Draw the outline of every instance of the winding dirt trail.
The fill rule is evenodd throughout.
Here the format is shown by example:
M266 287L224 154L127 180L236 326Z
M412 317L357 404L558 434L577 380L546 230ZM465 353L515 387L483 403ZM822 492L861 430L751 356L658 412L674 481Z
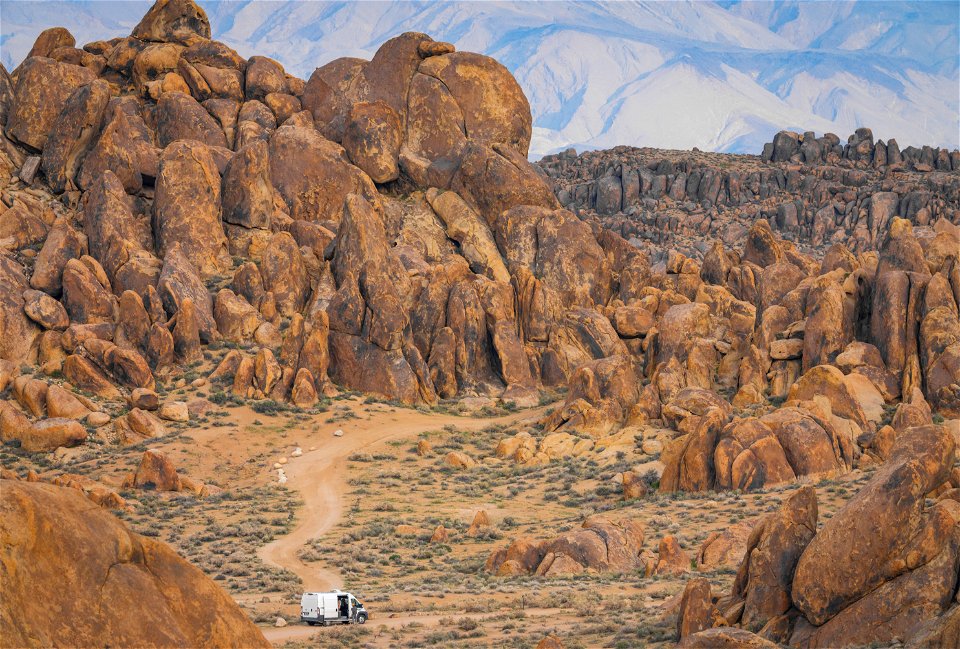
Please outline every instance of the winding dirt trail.
M347 485L347 457L358 452L369 452L375 447L390 441L414 437L423 431L438 430L449 424L466 431L477 430L493 424L512 424L541 417L546 407L527 410L496 418L475 418L423 413L415 410L366 411L370 419L354 419L340 423L320 424L318 432L303 436L304 455L291 459L284 469L288 479L287 485L299 491L304 502L293 531L262 547L257 555L267 564L292 571L301 579L306 591L323 591L342 587L342 578L335 566L308 565L297 556L311 539L318 538L337 525L343 515ZM337 429L345 431L342 437L332 436ZM311 446L316 446L316 450L306 451Z

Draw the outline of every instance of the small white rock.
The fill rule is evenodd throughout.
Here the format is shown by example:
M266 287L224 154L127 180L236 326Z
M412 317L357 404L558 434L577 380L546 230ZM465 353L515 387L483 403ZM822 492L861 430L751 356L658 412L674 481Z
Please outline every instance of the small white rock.
M315 446L311 446L310 448L309 446L309 451L313 451L317 449L316 448Z
M286 464L288 461L289 460L285 457L281 457L278 461L279 464L282 465Z
M336 437L342 437L344 434L343 430L338 429L332 434Z
M296 447L294 451L291 454L292 457L298 457L302 456L303 452L301 448L300 447Z
M287 623L284 618L280 617L278 617L275 623L275 627L283 627L287 626Z
M282 467L283 465L278 462L276 463L274 463L273 468L278 469L282 469Z

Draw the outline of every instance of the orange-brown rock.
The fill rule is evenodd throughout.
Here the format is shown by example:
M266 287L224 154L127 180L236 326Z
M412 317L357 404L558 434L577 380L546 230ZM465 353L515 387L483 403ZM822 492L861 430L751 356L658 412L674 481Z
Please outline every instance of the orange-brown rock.
M285 92L286 88L285 72L282 66L274 60L263 56L254 56L247 61L245 87L247 100L263 100L268 94Z
M560 566L542 565L556 562L558 557L562 557L578 570L590 570L598 572L628 572L637 568L640 564L639 556L644 536L643 524L635 520L612 520L599 516L586 519L581 528L544 542L536 552L545 559L536 568L538 574L561 574ZM552 555L552 559L549 563L546 558Z
M846 471L853 465L854 451L854 442L837 427L825 418L810 411L795 407L783 407L759 418L761 422L771 429L790 467L797 476L806 475L833 474ZM789 479L789 475L781 464L776 449L772 447L765 450L770 460L769 465L779 467L777 475Z
M688 636L677 645L677 649L777 649L779 645L749 631L744 629L724 626L705 630Z
M55 297L59 297L62 289L61 277L67 261L74 258L79 258L87 253L87 242L86 237L70 224L66 218L58 218L48 232L43 245L34 261L33 273L30 278L30 286L35 289L43 291Z
M29 318L45 329L57 330L61 331L66 329L71 322L62 304L47 294L37 290L29 289L23 292L24 306L24 311Z
M449 542L449 531L441 524L436 527L433 533L430 538L430 543L445 543Z
M841 286L836 280L824 276L814 282L807 299L809 305L803 342L803 370L806 371L816 366L831 363L844 348L852 336L851 325L845 315L845 295Z
M161 156L153 212L153 219L158 251L165 257L177 243L199 272L206 277L217 272L226 264L226 239L220 219L220 195L221 183L218 170L208 148L198 142L178 141L167 147Z
M558 636L552 634L547 636L546 636L539 641L535 649L564 649L564 645Z
M47 418L33 423L29 428L23 430L20 438L21 448L27 451L34 452L51 451L63 446L74 446L86 442L87 432L83 425L73 419L63 418Z
M563 406L545 420L545 430L572 429L596 435L607 433L616 425L625 421L631 408L639 400L639 386L635 369L630 358L624 355L617 355L582 364L570 379L570 388Z
M0 573L4 587L4 605L0 614L0 633L11 646L89 646L113 644L128 646L224 646L269 647L259 631L229 596L210 579L163 544L130 532L120 521L75 490L46 484L4 480L0 493L0 537L2 541ZM201 597L209 606L182 606L192 597ZM68 592L62 588L64 579L76 585ZM131 615L130 602L138 602L136 615ZM50 606L63 613L50 617Z
M194 362L202 357L200 330L200 322L197 310L192 299L187 297L180 303L180 307L176 314L175 324L172 331L173 348L176 354L183 362L188 363Z
M171 332L164 326L159 323L153 323L147 336L146 343L146 353L148 362L153 369L158 369L172 365L175 358L175 343Z
M448 466L460 469L469 469L477 466L477 461L462 451L451 451L444 457L444 463Z
M222 179L222 206L223 218L225 222L249 228L269 228L273 211L273 187L270 179L269 150L266 141L259 140L240 148L228 164Z
M50 384L46 392L45 399L46 410L49 417L60 418L81 419L90 414L91 410L72 393L56 384Z
M6 400L0 400L0 439L4 442L9 442L15 440L19 440L24 436L29 434L28 430L31 426L31 421L26 415L11 402Z
M78 388L106 399L115 399L120 397L120 392L98 366L90 360L78 354L70 354L63 362L63 373L65 378Z
M510 146L500 144L486 145L470 142L464 152L461 163L449 186L478 211L492 228L502 213L514 207L523 205L557 209L559 205L550 187L523 156ZM589 251L578 251L578 255Z
M210 28L209 21L204 11L192 0L158 0L135 27L130 36L143 41L174 42L188 44L210 38Z
M818 512L815 489L808 486L798 490L785 500L778 511L768 515L753 530L748 541L746 553L737 573L733 588L733 597L745 601L740 622L746 627L759 629L772 619L787 612L791 605L791 586L798 561L816 532Z
M761 420L750 418L738 419L726 426L721 434L714 453L714 463L718 487L727 489L754 490L767 486L791 481L795 479L796 473L773 429ZM790 445L791 450L804 448L800 445ZM784 427L777 430L785 431Z
M151 488L161 491L180 491L182 487L181 479L171 461L163 452L149 448L144 453L132 480L132 485L141 488Z
M622 486L623 496L625 500L635 499L644 497L647 493L648 489L648 485L639 474L633 471L624 471L622 475Z
M32 378L27 375L22 375L15 378L12 385L12 393L18 402L35 417L40 417L44 416L46 395L48 388L48 384L44 381Z
M425 194L433 209L443 222L446 227L447 236L460 243L462 255L470 262L472 270L478 274L482 274L495 281L509 283L510 277L493 237L485 221L460 198L454 191L441 192L432 189Z
M467 536L475 536L485 529L490 527L491 523L488 515L485 510L478 510L475 515L471 524L467 531Z
M66 102L55 123L44 147L41 159L41 167L50 186L56 192L63 192L69 184L74 185L84 157L99 135L101 126L110 96L109 85L106 81L99 79L76 89Z
M772 232L768 221L760 219L749 230L745 244L742 262L751 262L762 268L778 262L783 258L783 252L780 243Z
M302 407L310 407L316 404L318 397L313 376L311 372L305 368L301 368L296 373L291 390L290 399L293 404Z
M18 70L12 110L8 116L5 131L8 136L36 150L42 150L63 107L73 92L83 85L92 82L97 76L90 69L67 63L61 63L39 55L25 60Z
M664 449L662 459L665 465L660 484L660 491L704 491L712 488L716 481L717 477L714 457L720 434L726 422L727 417L721 408L710 406L698 420L694 431L671 441Z
M82 324L105 323L113 322L116 311L116 299L112 294L105 276L98 277L97 267L82 261L90 257L67 260L62 277L63 301L71 321Z
M127 192L136 192L141 188L144 177L155 178L158 170L159 152L153 141L153 137L140 112L140 105L130 97L112 99L106 110L103 129L94 145L83 161L76 185L83 189L88 189L108 170L115 174Z
M682 549L675 536L667 535L660 540L658 547L658 556L656 565L654 569L654 574L661 574L678 575L690 571L691 567L690 559L686 552Z
M156 438L163 437L167 431L161 420L155 415L145 410L134 408L124 416L114 419L114 428L117 434L119 443L126 445L135 444Z
M369 177L350 163L342 147L326 139L313 129L294 126L281 126L269 139L270 161L270 180L284 201L292 218L310 221L329 221L335 223L340 221L346 195L353 193L361 195L375 203L379 202L377 191Z
M227 141L223 130L215 119L191 96L182 92L164 92L157 103L156 112L159 145L164 148L177 140L195 140L213 147L226 147Z
M213 315L219 333L224 339L235 342L242 342L251 339L259 326L263 323L263 319L259 312L244 299L229 289L222 289L218 293L214 302Z
M928 425L907 430L897 438L888 460L855 497L827 522L800 557L792 585L792 602L812 624L822 625L868 593L935 559L955 535L947 512L926 511L925 495L945 481L954 462L956 443L951 435L940 426Z
M289 316L302 311L310 295L310 283L300 250L292 236L286 232L277 232L270 240L262 254L260 265L260 272L265 290L273 293L277 308L282 315Z
M22 269L13 259L3 255L0 259L0 331L5 332L0 338L0 359L18 363L36 358L35 342L41 330L24 312L23 292L29 288Z
M746 552L752 531L757 524L756 520L746 519L728 526L720 532L713 532L706 538L697 554L696 560L698 570L710 570L722 567L733 568L738 568Z
M163 268L156 289L162 304L164 316L177 314L185 300L191 299L196 316L198 332L201 340L208 342L214 339L216 334L216 324L213 314L213 301L196 267L181 247L175 246L164 258Z
M396 179L399 175L398 159L403 135L400 118L394 109L381 100L374 102L358 102L351 107L346 123L342 144L351 161L368 175L375 183L385 183Z
M44 30L38 35L33 45L26 58L37 56L44 57L49 57L52 52L61 47L73 47L77 44L75 38L70 31L63 27L53 27Z
M726 625L712 601L710 582L704 578L694 578L687 582L683 592L677 619L677 629L678 639L682 640L688 636L713 627Z
M473 141L482 146L502 146L526 155L531 133L530 109L522 91L509 73L493 59L477 54L457 52L429 57L420 62L419 44L430 39L424 35L407 33L385 44L377 54L385 53L391 48L408 48L404 61L411 69L397 75L403 82L409 79L409 89L404 93L406 100L402 105L401 116L405 113L407 129L401 162L406 172L419 184L448 187L458 161L468 154L468 144ZM372 65L364 73L381 69Z

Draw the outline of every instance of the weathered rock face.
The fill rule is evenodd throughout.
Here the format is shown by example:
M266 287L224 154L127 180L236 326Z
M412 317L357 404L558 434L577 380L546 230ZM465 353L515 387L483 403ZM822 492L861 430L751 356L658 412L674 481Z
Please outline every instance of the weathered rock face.
M398 163L403 134L401 121L395 110L381 100L373 103L361 102L353 105L348 116L342 143L351 161L377 183L389 182L399 177L399 167Z
M227 143L225 133L216 120L190 95L180 92L164 92L157 104L156 115L158 136L160 146L165 147L177 140L195 140L213 147L225 147Z
M83 85L92 82L97 75L90 69L66 63L61 63L40 55L26 60L19 70L14 95L13 107L6 124L6 132L9 137L37 150L42 150L61 110L73 92Z
M822 625L869 592L910 570L916 570L938 556L946 544L955 543L957 521L943 509L927 510L924 505L925 496L946 479L955 459L956 444L951 435L940 426L924 426L907 430L897 440L886 463L862 490L824 526L801 556L794 579L792 594L794 603L812 624Z
M300 251L293 237L289 233L281 232L273 236L264 251L261 259L260 270L265 290L272 292L279 312L284 315L291 315L302 312L310 295L310 284Z
M584 521L582 528L550 540L538 542L523 538L514 540L510 545L491 554L486 563L487 572L503 575L527 573L548 576L575 574L586 571L605 572L630 572L641 565L640 553L645 533L642 524L635 520L611 520L601 517L593 517Z
M28 361L36 357L35 340L40 331L36 324L25 314L23 293L28 287L27 281L20 267L11 259L0 255L0 328L5 333L0 338L0 359L15 362Z
M74 183L84 157L99 134L101 126L110 96L108 82L99 79L79 88L70 95L58 117L43 150L41 161L41 167L52 189L56 192L63 192L69 183Z
M797 562L816 532L818 515L815 489L806 486L786 500L779 511L766 517L753 531L748 541L747 550L733 587L733 596L745 600L741 621L744 626L753 629L759 629L772 619L787 612L791 605L791 583Z
M207 148L196 142L178 141L167 147L161 156L153 213L154 229L160 254L164 257L177 243L202 275L213 274L225 266L226 240L220 219L220 176L216 165Z
M816 493L808 486L790 496L777 512L762 520L753 530L731 594L716 603L728 623L734 623L789 646L819 648L904 642L908 646L932 646L955 639L956 592L960 562L960 508L949 494L929 506L927 496L947 482L955 464L956 440L941 426L929 425L906 429L894 442L887 459L866 485L817 531Z
M158 0L134 29L131 36L142 41L175 42L186 44L210 38L210 28L209 21L204 11L192 0Z
M140 463L133 477L133 486L144 488L153 488L159 491L180 491L182 487L181 479L172 463L166 455L159 451L149 449L143 453Z
M347 194L358 194L375 203L379 201L376 189L369 177L359 169L351 165L342 147L326 139L312 128L290 125L285 125L276 130L269 141L270 177L272 183L283 199L292 218L300 220L339 223Z
M222 179L222 208L223 221L248 228L270 228L273 209L273 187L270 179L269 150L266 142L259 140L240 149L228 164Z
M196 568L184 561L165 545L130 532L121 522L73 489L44 484L4 480L0 495L0 571L4 587L4 605L0 615L0 629L7 643L18 646L90 646L116 643L131 646L229 646L268 647L260 632L225 592ZM184 602L199 595L212 606L183 606ZM65 578L75 585L68 594L62 587ZM63 612L62 616L47 615L52 606ZM134 611L129 604L139 602Z

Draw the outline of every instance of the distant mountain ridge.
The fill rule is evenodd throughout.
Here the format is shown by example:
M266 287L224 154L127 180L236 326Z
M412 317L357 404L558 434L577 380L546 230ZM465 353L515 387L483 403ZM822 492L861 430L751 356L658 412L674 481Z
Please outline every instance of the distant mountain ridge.
M293 73L307 79L314 68L342 55L369 58L384 40L403 31L422 31L466 50L483 52L498 59L515 74L530 101L534 119L533 158L571 146L582 149L628 145L756 153L780 129L831 131L843 136L861 126L870 126L878 138L896 137L901 144L958 147L960 124L960 77L958 71L960 4L953 2L532 2L265 2L254 0L227 2L200 0L210 17L214 35L247 56L255 53L272 56ZM151 3L138 1L28 2L5 0L0 7L0 59L10 69L22 59L40 30L57 24L70 28L80 43L127 33Z

